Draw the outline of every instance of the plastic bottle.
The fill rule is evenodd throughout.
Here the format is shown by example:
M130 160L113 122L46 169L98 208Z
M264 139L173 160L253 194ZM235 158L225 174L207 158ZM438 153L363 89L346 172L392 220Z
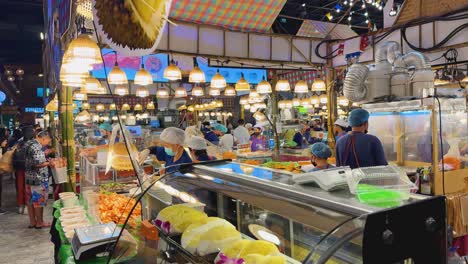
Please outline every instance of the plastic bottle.
M457 249L456 247L452 247L449 249L448 258L447 264L465 264L465 261L458 255L456 251Z

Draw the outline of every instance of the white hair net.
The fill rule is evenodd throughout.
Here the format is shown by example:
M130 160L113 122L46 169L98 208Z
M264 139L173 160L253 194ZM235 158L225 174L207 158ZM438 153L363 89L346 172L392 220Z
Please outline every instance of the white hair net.
M166 143L179 145L183 145L184 144L185 136L185 131L181 129L173 127L170 127L163 130L160 136L160 140Z
M196 136L192 136L188 141L187 143L188 147L194 150L206 150L207 148L207 144L205 139L201 137Z
M185 129L185 144L188 144L188 141L194 136L203 137L203 133L195 126L190 126Z
M246 123L245 126L245 128L250 129L248 128L252 128L253 125L250 123Z

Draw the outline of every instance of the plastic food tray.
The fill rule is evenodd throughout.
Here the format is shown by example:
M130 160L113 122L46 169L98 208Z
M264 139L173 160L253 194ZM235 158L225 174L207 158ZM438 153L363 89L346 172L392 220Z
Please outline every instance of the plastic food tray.
M352 176L347 178L349 188L351 193L355 194L360 201L367 204L379 207L391 207L400 205L404 201L409 199L411 190L415 188L415 186L409 179L404 171L395 166L391 165L387 166L381 166L360 168L352 170Z

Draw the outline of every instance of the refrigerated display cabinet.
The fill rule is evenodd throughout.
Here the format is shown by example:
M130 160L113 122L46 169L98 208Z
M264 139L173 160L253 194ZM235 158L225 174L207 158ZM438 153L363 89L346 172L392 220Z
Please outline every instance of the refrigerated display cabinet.
M290 174L259 167L224 161L217 161L196 165L182 166L177 172L163 176L153 183L144 183L145 189L141 196L143 224L140 228L134 229L124 226L136 239L137 255L124 263L214 263L214 255L198 257L191 254L180 245L180 236L165 235L157 226L152 224L162 209L175 204L190 203L204 211L209 216L216 216L231 222L245 239L262 239L274 243L286 258L286 263L400 263L411 260L415 263L446 263L446 241L445 198L413 196L400 206L392 208L379 208L360 203L348 190L328 192L314 186L303 186L294 184ZM127 240L119 240L109 258L110 262L119 262L129 249ZM158 236L148 229L152 229L160 231Z

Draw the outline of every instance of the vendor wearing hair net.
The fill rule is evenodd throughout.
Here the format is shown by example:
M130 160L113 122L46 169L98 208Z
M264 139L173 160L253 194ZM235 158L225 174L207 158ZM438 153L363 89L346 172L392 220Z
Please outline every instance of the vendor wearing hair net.
M350 166L352 169L362 167L388 165L387 161L385 157L381 141L375 136L367 134L367 130L369 125L368 121L369 117L369 112L363 109L356 109L351 111L349 116L348 121L352 128L351 132L341 137L336 144L336 166Z
M208 156L207 151L207 144L205 139L201 137L197 136L192 136L191 138L187 140L187 145L189 148L191 155L194 160L194 162L206 161L215 160L215 158L213 157Z
M329 164L327 160L328 160L328 158L332 156L332 152L329 146L324 143L321 142L315 143L311 146L311 162L315 167L309 171L314 171L326 169L334 167L334 166Z
M215 133L219 136L220 136L218 145L220 148L222 153L233 150L233 147L236 141L234 137L224 125L220 124L216 124L214 127Z
M104 145L109 144L109 140L112 134L112 125L109 123L105 122L100 125L99 126L99 130L102 136L101 140L98 143L98 145Z
M349 124L343 119L337 119L334 124L333 128L333 132L335 137L335 140L337 140L346 134L348 129Z
M178 166L170 167L177 164L192 163L192 161L189 156L184 149L183 146L185 138L185 131L181 129L173 127L168 128L164 129L160 136L160 140L156 142L158 146L152 147L150 149L150 154L155 155L158 160L165 163L165 167L169 167L165 172L172 172L177 170Z

